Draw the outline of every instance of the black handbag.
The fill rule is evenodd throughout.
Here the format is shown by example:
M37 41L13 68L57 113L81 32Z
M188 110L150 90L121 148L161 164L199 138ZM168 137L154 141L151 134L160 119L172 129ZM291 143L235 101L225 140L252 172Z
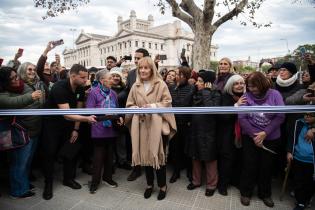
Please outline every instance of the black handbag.
M30 140L27 130L23 127L21 123L17 122L16 117L12 117L14 118L1 118L0 121L0 151L2 151L14 149L19 148L28 144Z

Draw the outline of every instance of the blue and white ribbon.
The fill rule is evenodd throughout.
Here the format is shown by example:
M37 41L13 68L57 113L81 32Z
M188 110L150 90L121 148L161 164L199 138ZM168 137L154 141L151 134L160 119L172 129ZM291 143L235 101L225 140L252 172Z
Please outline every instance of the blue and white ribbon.
M315 112L315 105L303 105L301 106L291 105L289 106L246 106L234 107L230 106L210 107L182 107L160 108L92 108L70 109L4 109L0 110L0 116L9 116L13 115L17 116L22 115L72 115L76 114L83 115L101 115L108 114L106 115L121 114L160 114L164 113L185 114L227 114L250 113L256 112L271 113L300 113Z

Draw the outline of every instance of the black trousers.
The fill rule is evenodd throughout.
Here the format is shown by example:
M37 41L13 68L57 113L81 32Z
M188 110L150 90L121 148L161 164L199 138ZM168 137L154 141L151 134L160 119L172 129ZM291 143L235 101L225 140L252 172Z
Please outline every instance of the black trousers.
M43 137L42 141L43 159L43 171L45 179L45 182L52 182L54 177L54 163L57 157L59 151L69 140L73 128L70 124L70 126L46 120L43 125ZM65 181L70 180L75 178L76 171L77 155L72 153L76 151L71 151L71 144L68 148L68 153L72 155L66 155L69 157L63 157L62 162L63 160L63 178ZM75 147L73 144L73 148Z
M311 163L305 163L294 159L292 166L293 177L294 183L294 187L295 197L297 201L297 203L302 204L306 206L309 204L310 200L314 194L315 192L315 182L313 179L314 169L314 165Z
M164 165L165 166L161 166L160 169L156 170L157 181L158 185L160 188L166 186L166 166ZM153 186L154 184L154 168L151 166L145 166L145 172L147 184L149 186ZM162 136L163 140L163 144L164 154L166 150L167 136Z
M178 124L177 127L177 132L174 136L170 143L169 152L170 150L171 161L173 165L175 173L179 173L181 169L186 168L187 168L187 170L191 172L192 168L192 162L191 158L186 155L184 151L187 143L187 139L189 135L189 126L184 124Z
M232 178L235 177L239 177L238 172L239 174L239 171L236 166L238 165L236 157L237 157L236 154L237 150L234 144L234 139L224 138L222 139L218 139L219 159L218 157L219 184L219 188L226 189L231 182Z
M166 166L164 165L165 166L161 166L160 169L156 170L157 181L158 185L160 188L165 186L166 184ZM154 171L153 167L149 166L145 166L145 173L148 187L149 186L153 186L154 184Z
M115 138L105 138L101 139L92 139L94 146L93 166L92 183L99 184L101 179L102 170L103 168L103 180L111 180L112 178L112 174L113 154L113 146Z
M275 159L275 155L270 152L256 146L253 139L246 135L243 135L242 138L243 148L243 152L242 159L243 159L241 176L240 185L240 191L242 196L251 197L253 192L253 190L257 182L258 188L258 196L261 198L266 198L271 197L271 192L272 166ZM274 151L278 151L277 150L279 144L279 140L268 140L263 143L265 147Z

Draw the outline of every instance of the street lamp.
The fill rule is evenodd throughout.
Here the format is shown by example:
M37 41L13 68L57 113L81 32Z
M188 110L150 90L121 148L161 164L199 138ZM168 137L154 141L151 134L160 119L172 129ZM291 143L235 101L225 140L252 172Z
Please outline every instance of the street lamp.
M286 43L286 45L287 49L289 55L290 53L290 51L288 46L288 42L287 38L282 38L279 40L284 40Z
M73 44L73 48L72 48L74 51L74 33L78 30L74 28L70 28L71 33L72 31Z

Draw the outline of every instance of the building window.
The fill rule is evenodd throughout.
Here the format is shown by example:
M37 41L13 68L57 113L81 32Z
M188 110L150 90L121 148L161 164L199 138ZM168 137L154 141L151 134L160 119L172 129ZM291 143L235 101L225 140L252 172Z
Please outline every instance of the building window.
M109 54L110 49L111 48L107 47L107 51Z
M129 46L131 49L131 41L129 41Z
M138 47L138 41L135 41L135 47Z
M106 48L103 49L105 55L106 52Z
M123 44L119 43L119 49L122 49L122 45Z
M102 49L100 49L100 53L102 54Z
M152 45L153 44L149 43L149 49L151 49Z
M155 44L155 50L159 49L158 48L158 44Z
M125 41L124 43L124 47L126 50L127 46L127 43Z
M142 47L145 48L145 42L142 42Z
M103 60L101 58L101 66L103 66Z
M114 46L112 46L112 53L114 50Z
M163 50L164 46L165 45L161 44L161 50Z

